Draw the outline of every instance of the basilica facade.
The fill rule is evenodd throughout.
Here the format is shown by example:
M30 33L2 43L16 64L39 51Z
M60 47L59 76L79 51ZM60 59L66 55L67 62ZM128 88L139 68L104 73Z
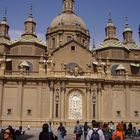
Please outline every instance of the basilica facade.
M110 13L105 29L106 36L99 46L90 48L90 33L84 21L74 13L74 0L63 0L62 11L51 23L47 30L45 44L39 39L36 33L36 23L34 20L31 7L28 17L24 24L25 28L21 36L15 41L11 40L8 33L9 27L6 17L6 15L0 23L0 126L6 126L10 124L14 126L27 126L28 122L33 127L41 126L45 122L51 121L55 125L62 121L65 125L70 126L74 125L77 120L90 122L94 119L104 122L115 121L113 122L118 122L122 121L135 123L135 125L140 125L140 49L133 39L133 31L129 26L128 22L125 23L123 34L123 41L121 41L117 38L116 31L116 27L113 22Z

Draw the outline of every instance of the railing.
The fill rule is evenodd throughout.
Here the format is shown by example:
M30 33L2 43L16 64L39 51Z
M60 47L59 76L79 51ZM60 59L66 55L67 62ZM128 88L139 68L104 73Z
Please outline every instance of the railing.
M17 76L24 76L22 75L29 76L38 76L39 74L39 73L35 71L29 72L31 71L5 71L4 75L7 76L14 76L12 77Z
M81 74L77 73L72 74L72 75L65 71L53 71L41 72L43 73L36 71L5 71L4 76L9 77L24 77L22 76L27 77L42 77L40 76L48 77L59 77L74 78L82 78L80 79L87 78L96 79L100 79L109 80L107 79L115 80L119 80L126 81L124 80L140 81L140 75L135 76L133 75L116 75L118 76L114 75L116 76L112 75L107 75L107 76L103 74L99 74L92 72L85 72Z

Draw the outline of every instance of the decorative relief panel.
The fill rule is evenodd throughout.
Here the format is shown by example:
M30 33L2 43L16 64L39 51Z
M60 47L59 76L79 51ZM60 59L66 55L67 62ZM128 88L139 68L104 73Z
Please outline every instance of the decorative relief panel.
M77 64L75 63L70 63L66 65L66 69L67 73L71 75L72 76L82 76L84 73L83 69Z
M73 91L69 97L69 107L68 114L68 118L72 120L78 120L82 119L82 97L80 93L78 93L80 92L76 90L74 91Z

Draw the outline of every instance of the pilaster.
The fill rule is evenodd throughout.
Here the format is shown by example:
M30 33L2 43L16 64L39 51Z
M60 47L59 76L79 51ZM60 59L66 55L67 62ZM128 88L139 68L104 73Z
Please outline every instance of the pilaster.
M42 89L43 87L41 81L38 85L38 107L37 105L38 109L36 109L40 111L36 112L39 114L37 114L38 118L40 118L41 120L42 114Z
M90 99L92 98L90 98L91 92L91 87L90 83L87 84L86 95L87 93L86 100L87 108L86 109L86 113L87 117L86 115L87 121L88 123L91 119L91 104L92 104Z
M129 85L126 85L125 88L125 115L126 121L129 121L130 119L130 111L131 113L130 108L130 104L131 106L130 101L130 89Z
M18 105L20 105L16 108L18 108L18 111L19 115L18 113L20 121L20 125L22 125L22 120L23 122L22 118L23 120L23 99L24 101L23 96L23 81L20 81L18 84Z
M3 100L2 102L3 94L3 81L0 81L0 126L1 128L1 124L2 120L1 121L2 117L2 108Z
M54 84L51 80L50 87L50 115L49 120L52 120L54 116L53 113L54 108L53 110L54 102Z
M98 118L99 122L100 121L102 117L101 114L101 110L102 112L101 107L101 96L102 94L101 83L99 83L97 89L97 108L98 112L97 110Z
M60 110L61 114L61 121L64 122L65 120L65 93L66 89L65 84L66 83L62 82L61 89L61 112Z

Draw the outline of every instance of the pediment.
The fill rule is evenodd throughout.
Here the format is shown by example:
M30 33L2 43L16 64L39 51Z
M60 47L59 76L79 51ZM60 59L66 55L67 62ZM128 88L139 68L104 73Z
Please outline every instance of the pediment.
M59 47L55 49L52 53L55 53L59 51L64 48L73 47L71 46L76 46L76 48L81 48L89 53L93 54L92 53L87 47L86 47L80 44L76 41L74 40L72 40Z
M75 41L70 41L72 42L67 43L64 45L58 48L52 52L52 59L55 64L55 68L57 68L54 70L58 70L58 71L62 69L63 65L68 66L70 64L75 64L79 66L79 67L74 68L73 70L76 70L80 68L80 72L85 71L86 71L86 70L88 66L88 65L92 64L92 62L95 58L93 56L92 52L88 49L81 45ZM82 71L81 70L82 68Z

